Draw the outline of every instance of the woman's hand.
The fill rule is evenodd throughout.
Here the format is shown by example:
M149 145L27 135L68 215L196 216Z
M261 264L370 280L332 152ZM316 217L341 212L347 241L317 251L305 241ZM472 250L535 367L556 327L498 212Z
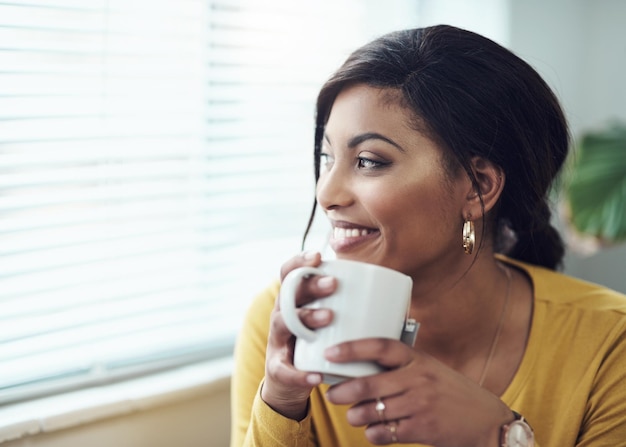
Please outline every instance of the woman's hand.
M322 378L320 374L303 372L296 369L293 364L293 358L295 338L285 325L280 311L279 300L277 300L272 314L266 356L265 378L261 393L262 399L276 411L289 418L296 420L300 420L306 416L309 396L312 388L321 383ZM313 276L303 280L296 293L296 304L300 306L331 294L336 289L336 280L331 277ZM316 310L303 308L299 310L299 315L303 323L310 328L318 328L328 325L332 320L332 313L326 309L320 309ZM321 262L321 257L319 253L306 252L287 261L281 268L281 281L291 271L297 268L305 266L318 266Z
M469 379L425 353L417 351L396 340L376 338L344 343L328 349L326 355L327 359L334 362L374 361L390 370L379 374L350 380L331 387L327 393L328 400L335 404L353 404L347 414L348 422L354 426L367 426L365 435L373 444L406 443L419 443L436 446L499 446L499 432L502 425L512 420L512 413L501 400Z

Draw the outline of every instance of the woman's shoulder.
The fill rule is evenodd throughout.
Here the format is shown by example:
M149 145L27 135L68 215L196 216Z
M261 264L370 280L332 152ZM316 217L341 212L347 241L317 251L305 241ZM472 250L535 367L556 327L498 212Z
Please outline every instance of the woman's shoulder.
M249 304L245 315L244 324L249 325L257 325L266 326L269 320L269 317L273 309L280 290L280 281L276 279L259 291Z
M533 316L525 354L513 382L502 398L532 421L538 438L551 445L569 437L573 440L578 436L589 440L601 432L613 430L616 435L605 436L621 436L621 419L615 415L623 410L625 394L620 384L624 383L626 367L626 295L601 285L579 279L550 269L513 260L502 259L525 273L532 283L534 294ZM585 421L581 427L572 433L571 420ZM552 396L547 400L537 400L537 396Z
M275 302L279 294L280 288L280 279L276 279L271 282L263 289L258 293L253 301L253 305L257 305L257 306L273 308Z
M536 303L544 303L554 306L566 306L574 309L596 311L609 311L626 317L626 295L602 285L576 278L566 274L538 266L507 258L501 256L502 260L526 272L532 283Z

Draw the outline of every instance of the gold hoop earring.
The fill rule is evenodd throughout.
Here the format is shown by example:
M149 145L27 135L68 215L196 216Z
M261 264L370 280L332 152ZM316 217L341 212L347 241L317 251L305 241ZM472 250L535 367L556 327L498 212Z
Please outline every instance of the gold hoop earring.
M473 252L475 244L475 230L473 222L468 219L464 222L463 229L463 246L464 250L467 255L471 255Z

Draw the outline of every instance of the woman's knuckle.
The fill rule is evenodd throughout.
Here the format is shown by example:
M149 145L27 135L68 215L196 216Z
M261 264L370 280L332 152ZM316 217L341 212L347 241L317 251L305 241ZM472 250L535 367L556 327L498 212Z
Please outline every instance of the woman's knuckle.
M360 395L366 395L366 396L371 394L373 390L373 386L372 385L368 379L355 379L353 385L356 393Z
M387 353L390 348L390 340L385 338L379 338L375 339L373 348L376 354L379 356L384 354Z
M387 443L388 436L385 432L385 428L383 426L379 426L376 430L369 430L366 434L366 436L370 442L376 445L381 445Z
M362 406L357 406L359 407L354 407L348 410L347 415L348 422L352 425L357 426L363 425L366 420L366 409Z
M282 327L284 323L283 322L278 312L274 312L270 319L270 327L273 332L279 331Z

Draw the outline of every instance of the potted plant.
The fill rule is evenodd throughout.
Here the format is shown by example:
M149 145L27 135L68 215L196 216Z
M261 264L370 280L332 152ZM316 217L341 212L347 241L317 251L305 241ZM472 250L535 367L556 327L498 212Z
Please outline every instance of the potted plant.
M611 246L626 241L626 123L616 123L599 130L585 132L579 138L565 173L563 181L565 205L564 214L570 241L573 249L589 254L603 247Z

